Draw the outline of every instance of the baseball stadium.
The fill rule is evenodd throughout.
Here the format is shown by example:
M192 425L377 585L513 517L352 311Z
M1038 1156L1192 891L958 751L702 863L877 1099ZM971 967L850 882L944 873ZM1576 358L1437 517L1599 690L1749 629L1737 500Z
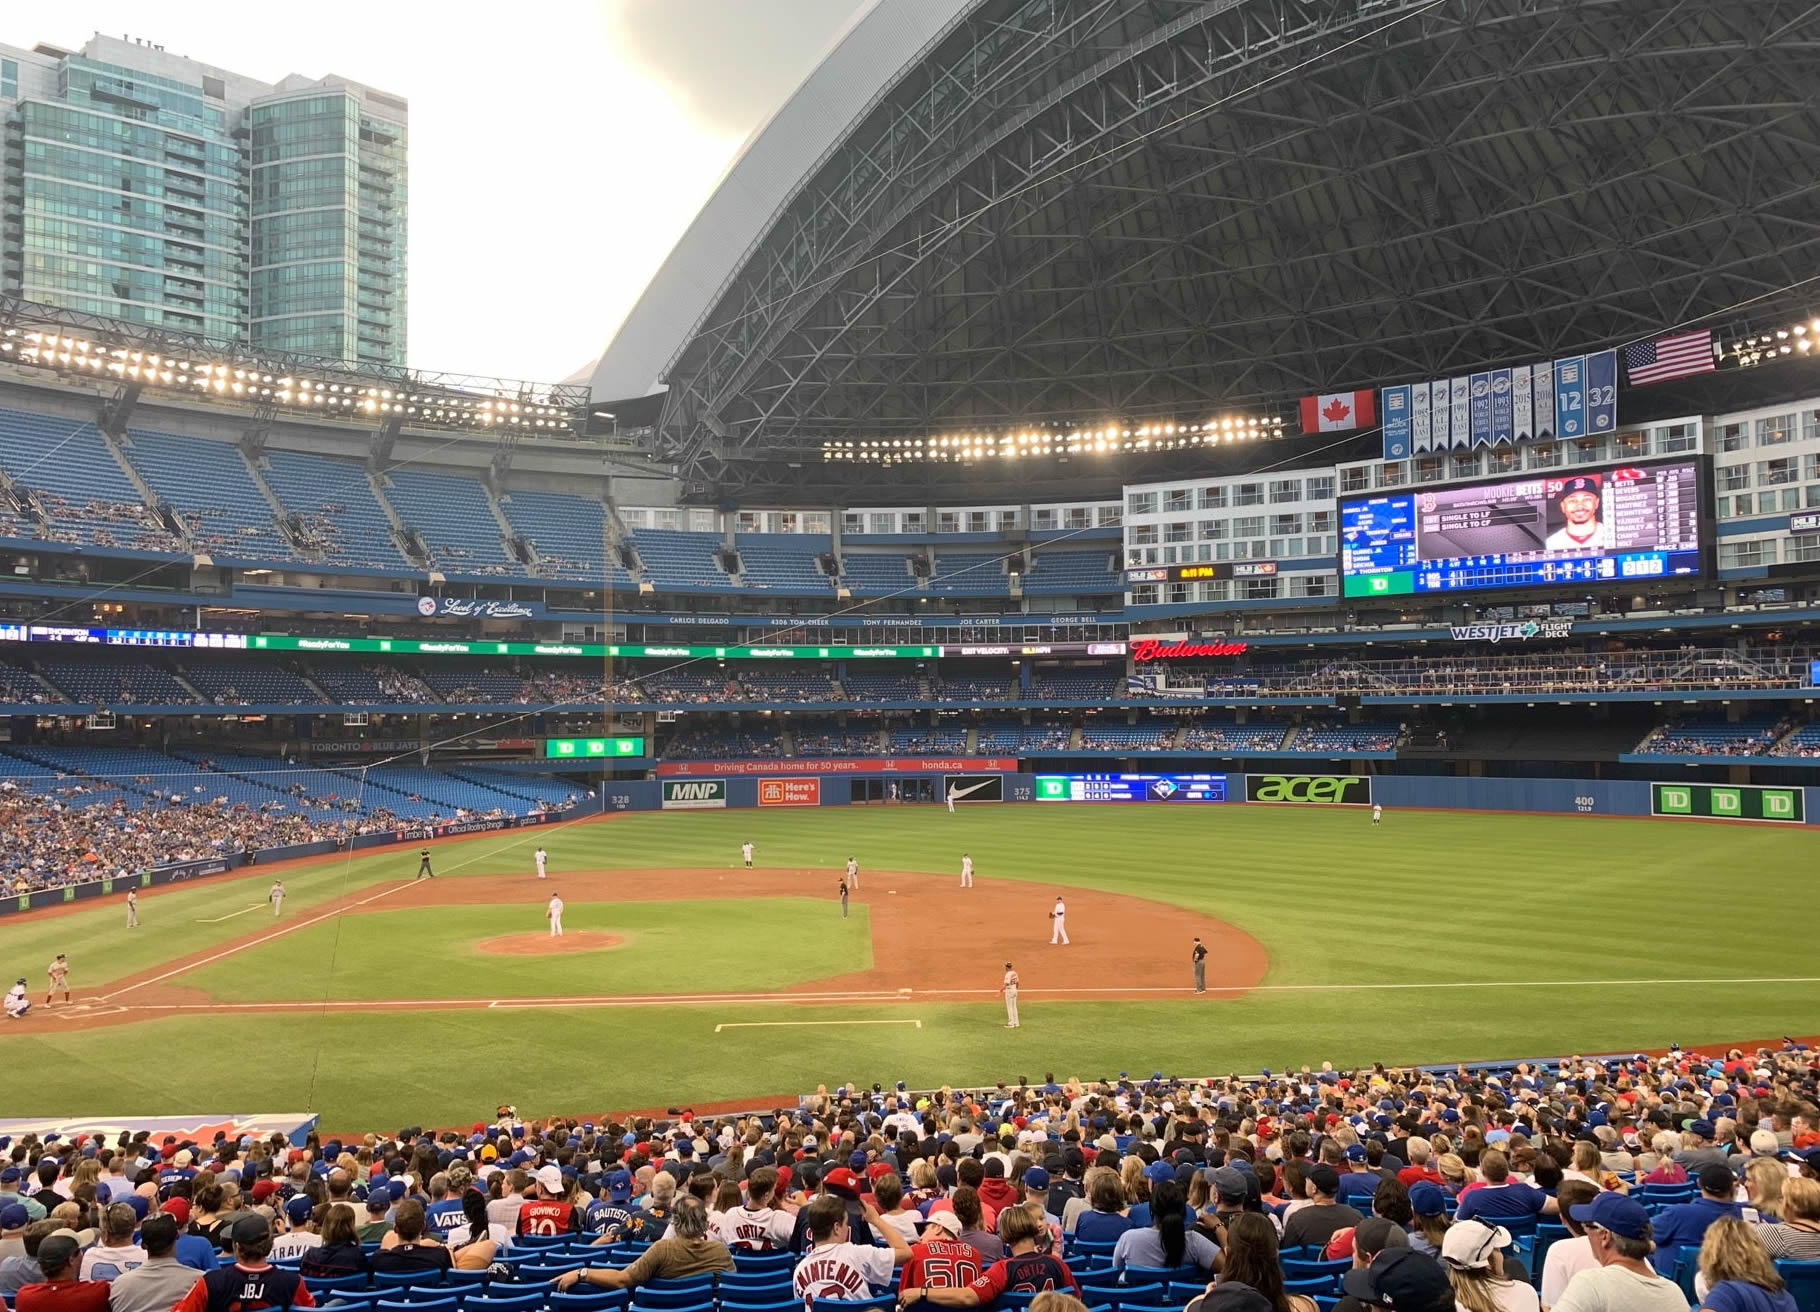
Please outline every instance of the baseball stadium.
M1820 10L1779 0L872 0L741 151L589 370L560 383L427 372L387 352L388 278L346 270L360 328L335 352L291 349L65 290L31 248L63 129L28 89L0 99L0 823L0 1299L24 1312L59 1266L177 1226L314 1292L358 1312L786 1312L812 1301L869 1312L929 1302L1047 1312L1323 1312L1335 1308L1820 1310L1820 836L1820 111L1812 97ZM360 89L360 257L392 240L379 95ZM236 145L257 209L286 141L255 103ZM780 1231L674 1266L773 1193ZM352 1268L310 1267L328 1219L366 1207ZM182 188L166 180L163 285L188 277ZM229 1304L215 1288L115 1312L303 1306L299 1293ZM929 1269L963 1227L1005 1247L974 1246L947 1287ZM163 122L183 82L141 83L130 119ZM36 55L69 79L106 66L96 48ZM813 1256L857 1246L853 1279L804 1277ZM456 1252L420 1269L383 1264L429 1234ZM1573 1243L1586 1269L1550 1287L1550 1245Z

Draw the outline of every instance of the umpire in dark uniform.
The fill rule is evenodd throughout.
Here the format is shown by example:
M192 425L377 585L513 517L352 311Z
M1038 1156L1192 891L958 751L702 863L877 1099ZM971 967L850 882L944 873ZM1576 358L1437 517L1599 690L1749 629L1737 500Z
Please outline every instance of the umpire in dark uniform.
M1205 961L1207 954L1207 948L1199 937L1194 937L1191 956L1194 980L1194 992L1198 994L1206 992L1205 977Z

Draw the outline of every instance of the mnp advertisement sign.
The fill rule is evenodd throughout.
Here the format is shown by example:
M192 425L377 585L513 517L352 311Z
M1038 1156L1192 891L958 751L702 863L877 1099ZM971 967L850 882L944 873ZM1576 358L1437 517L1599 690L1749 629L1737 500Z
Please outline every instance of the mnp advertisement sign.
M1803 789L1799 787L1776 787L1656 783L1651 785L1652 814L1664 817L1683 817L1798 824L1805 822Z
M661 808L666 810L677 809L724 809L726 805L726 781L721 779L662 780Z
M1365 776L1296 775L1246 774L1246 801L1254 803L1337 806L1369 806L1372 802L1371 778Z
M822 781L817 777L802 778L761 779L758 784L757 802L761 806L819 806L821 801L820 786Z

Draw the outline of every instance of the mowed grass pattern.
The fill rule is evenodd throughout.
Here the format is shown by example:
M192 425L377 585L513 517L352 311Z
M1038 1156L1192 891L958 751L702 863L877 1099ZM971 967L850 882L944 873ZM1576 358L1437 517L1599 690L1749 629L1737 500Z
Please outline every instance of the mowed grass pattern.
M1210 1073L1319 1063L1450 1061L1703 1043L1813 1030L1812 983L1709 982L1820 977L1820 943L1801 933L1766 935L1764 921L1806 914L1820 842L1813 830L1587 818L1391 812L1375 830L1365 812L1270 807L974 805L951 817L938 807L643 814L438 847L441 877L529 872L531 849L546 844L553 871L737 866L740 841L754 841L759 865L835 874L850 853L866 872L927 871L951 879L968 851L982 880L1027 880L1038 912L1053 885L1091 886L1194 908L1246 928L1273 956L1265 987L1244 998L1059 1004L1025 999L1022 1030L1005 1032L999 1003L754 1004L352 1015L338 1010L158 1019L121 1031L63 1033L43 1017L0 1031L0 1061L58 1074L57 1095L15 1113L140 1114L248 1110L252 1101L318 1110L331 1130L354 1130L399 1119L457 1123L504 1099L530 1114L788 1095L843 1080L975 1083L1053 1070L1089 1078L1138 1072ZM132 941L116 903L55 921L0 925L0 967L39 981L51 954L70 951L78 987L269 925L261 911L219 927L190 923L263 896L270 874L202 883L143 904L158 942ZM686 941L658 953L667 978L706 991L730 987L750 956L800 957L840 942L839 918L809 914L779 934L726 918L730 935L708 950ZM476 959L422 910L369 951L395 997L445 997L451 974L512 969L506 958ZM288 918L330 898L410 878L415 851L396 850L286 873ZM284 973L285 938L225 960L213 988L260 989ZM244 1039L256 1040L266 1078L247 1094ZM1187 965L1187 942L1131 943L1131 954L1162 953ZM922 1020L922 1025L774 1026L776 1021ZM929 983L944 980L943 944L928 944ZM184 1054L182 1061L121 1062L133 1050ZM519 907L488 933L524 931Z
M502 955L480 951L475 945L503 934L547 935L542 904L509 907L460 906L374 911L336 917L175 978L173 983L202 989L220 1001L259 1001L558 997L705 992L769 992L807 981L871 968L870 929L864 904L843 921L836 903L786 897L724 901L587 903L566 902L563 921L566 933L605 932L624 938L620 948L544 955ZM788 952L752 951L753 944L789 943ZM697 963L717 962L714 978L703 981Z

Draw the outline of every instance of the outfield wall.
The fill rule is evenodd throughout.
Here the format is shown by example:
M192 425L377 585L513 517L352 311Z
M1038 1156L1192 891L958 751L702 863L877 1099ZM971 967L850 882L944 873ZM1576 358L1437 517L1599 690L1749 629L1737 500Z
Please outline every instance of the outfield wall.
M1289 806L1368 806L1376 802L1387 808L1646 817L1656 813L1658 783L1630 780L1346 774L1314 769L1277 774L1231 772L1211 777L1224 779L1226 801ZM902 772L818 774L807 760L798 773L759 778L743 775L714 776L704 769L686 780L609 781L604 785L606 810L690 810L855 805L855 784L897 784L901 798L919 784L931 803L938 805L951 779L981 780L984 774ZM1727 818L1706 794L1741 792L1748 798L1765 792L1799 795L1800 824L1820 825L1820 787L1758 788L1698 784L1681 785L1665 779L1664 784L1698 794L1684 814L1691 818ZM1038 774L998 772L997 802L1028 802L1036 799ZM960 805L991 805L995 802L971 798ZM1759 819L1746 813L1730 816L1742 822ZM1044 771L1041 778L1057 778L1061 771ZM1161 773L1169 763L1158 761L1155 768Z

